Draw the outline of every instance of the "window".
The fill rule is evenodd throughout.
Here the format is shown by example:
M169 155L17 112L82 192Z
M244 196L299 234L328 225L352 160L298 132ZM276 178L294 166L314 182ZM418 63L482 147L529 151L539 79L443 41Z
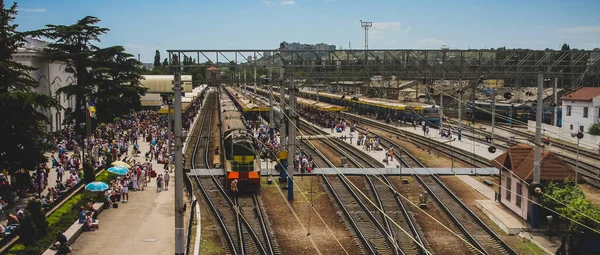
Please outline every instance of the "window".
M584 118L588 118L588 107L583 107L583 116Z
M517 192L516 200L516 204L520 209L522 205L522 185L520 182L516 184L516 194Z
M566 112L566 116L571 116L571 106L567 106Z
M579 126L579 130L582 132L584 132L584 126Z
M571 124L570 126L570 130L573 130L573 125Z
M506 180L507 188L506 195L505 199L508 201L512 200L511 199L511 184L512 186L511 178L507 177Z

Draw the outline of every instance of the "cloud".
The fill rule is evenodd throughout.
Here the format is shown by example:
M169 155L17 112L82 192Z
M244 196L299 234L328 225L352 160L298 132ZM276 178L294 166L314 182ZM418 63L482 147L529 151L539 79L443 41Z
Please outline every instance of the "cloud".
M286 1L282 1L281 4L286 5L294 5L295 3L296 2L292 0L288 0Z
M583 44L586 49L591 49L600 48L600 43L598 42L587 42Z
M266 5L273 5L274 3L272 1L268 0L261 0L262 3Z
M323 0L326 2L336 2L341 0Z
M127 49L148 49L148 47L144 46L131 43L128 43L123 46Z
M442 45L446 45L446 42L442 40L434 38L429 38L425 39L417 40L417 46L418 46L422 48L438 48L442 46Z
M19 9L18 10L18 11L27 12L34 12L36 13L45 12L48 10L41 8L21 8Z
M587 34L600 33L600 26L580 26L582 27L577 27L565 28L557 29L557 32L561 33L570 34Z
M397 21L392 21L394 22L373 22L373 29L376 30L399 30L401 27L401 23Z

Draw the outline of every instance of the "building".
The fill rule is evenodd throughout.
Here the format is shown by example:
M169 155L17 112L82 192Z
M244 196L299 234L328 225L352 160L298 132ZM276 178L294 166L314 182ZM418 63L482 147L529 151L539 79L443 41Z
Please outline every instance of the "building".
M142 63L142 68L148 70L153 70L154 66L154 63Z
M503 154L491 161L492 166L500 169L500 193L498 199L502 204L523 219L527 220L531 220L531 199L533 199L529 193L528 186L533 182L534 168L534 159L535 151L534 147L523 144L519 144L511 147ZM540 179L541 183L552 181L562 181L568 178L574 179L576 173L572 168L553 153L542 149L540 172ZM579 175L579 182L583 181L581 175Z
M600 87L583 87L575 91L565 95L559 99L562 101L562 128L571 132L581 131L582 132L588 132L589 126L595 123L600 123Z
M214 66L207 68L206 71L205 77L207 77L207 80L208 86L212 86L215 87L220 85L221 81L221 72L219 68Z
M285 46L285 50L313 50L322 51L335 50L337 46L333 45L329 45L324 43L312 44L304 44L295 42L291 43L283 42L284 46Z
M148 89L147 93L173 93L173 87L174 75L142 75L142 86ZM192 75L181 75L182 87L182 92L192 92Z
M75 82L75 78L72 70L65 62L57 61L52 61L43 55L42 50L47 46L48 42L30 38L26 38L25 44L16 51L12 56L12 60L21 64L38 68L30 72L30 76L39 82L39 86L35 90L40 93L48 95L58 100L60 104L64 109L61 110L53 109L46 110L42 113L49 118L50 123L45 123L47 132L53 132L62 129L62 123L65 116L65 112L67 108L73 108L75 104L75 98L67 98L63 93L56 93L59 89Z

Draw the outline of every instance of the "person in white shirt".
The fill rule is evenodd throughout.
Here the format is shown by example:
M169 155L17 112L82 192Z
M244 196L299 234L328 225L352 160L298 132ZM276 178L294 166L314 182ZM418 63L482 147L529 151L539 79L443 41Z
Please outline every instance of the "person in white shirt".
M56 169L57 175L57 179L61 181L62 183L63 179L64 171L65 171L61 164L60 163Z

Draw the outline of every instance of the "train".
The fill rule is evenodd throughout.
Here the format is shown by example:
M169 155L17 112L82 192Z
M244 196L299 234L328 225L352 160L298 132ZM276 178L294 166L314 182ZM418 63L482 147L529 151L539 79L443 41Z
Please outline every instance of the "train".
M500 123L505 123L509 124L509 116L513 124L518 124L525 123L529 120L532 113L530 105L519 103L512 103L514 104L496 102L495 107L496 121ZM473 107L467 107L467 114L474 114L475 120L484 120L489 121L492 119L491 114L492 111L491 102L485 101L475 101L475 109L468 109Z
M251 130L248 130L242 114L240 110L223 89L220 94L220 100L219 104L220 112L220 118L219 122L221 138L222 157L223 167L225 174L225 188L231 189L231 183L237 179L237 191L257 191L260 187L261 165L259 158L254 136Z

